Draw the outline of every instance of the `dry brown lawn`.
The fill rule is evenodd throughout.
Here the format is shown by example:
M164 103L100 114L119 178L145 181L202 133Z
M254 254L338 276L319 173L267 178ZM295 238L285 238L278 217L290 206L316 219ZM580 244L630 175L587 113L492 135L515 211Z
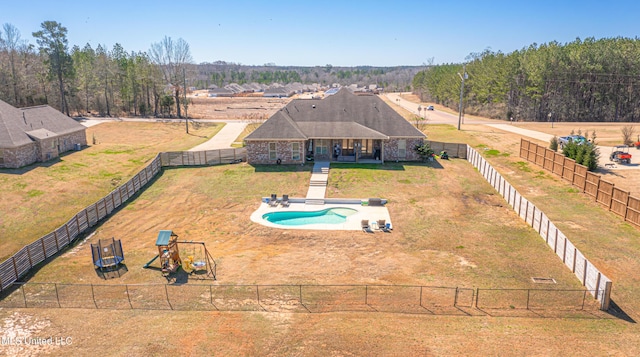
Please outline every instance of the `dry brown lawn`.
M221 119L225 120L232 119L255 120L263 120L268 118L292 100L291 98L275 98L253 97L235 97L231 98L223 97L209 97L199 96L189 98L191 103L188 109L189 117L196 119Z
M32 165L19 169L0 169L0 185L2 185L2 202L0 206L0 262L24 246L64 224L75 214L101 198L134 175L149 161L162 151L178 151L185 150L209 139L221 129L224 124L203 124L190 128L190 134L186 134L183 125L179 123L152 123L110 122L87 128L88 147L79 152L69 152L56 161Z
M376 167L332 166L327 196L331 197L386 197L394 227L392 234L351 232L317 232L269 229L248 220L261 198L272 192L287 193L294 197L305 196L311 166L292 166L286 170L245 164L165 170L154 184L95 230L95 234L39 270L31 280L105 284L166 282L159 272L140 268L157 253L154 244L158 229L173 229L185 240L204 240L218 263L218 284L419 284L433 286L536 288L531 276L554 277L559 288L576 288L580 284L546 245L508 206L465 160L441 161L441 166L389 164ZM370 355L635 355L640 344L638 325L609 315L568 318L421 315L362 312L313 313L168 311L69 309L0 309L0 331L18 331L24 335L73 337L71 346L0 346L0 354L92 355L97 354L141 356L176 354L188 355L343 356ZM467 126L463 132L449 126L431 126L427 131L431 140L468 143L484 154L488 148L499 152L486 158L523 194L544 211L563 231L614 283L613 300L636 321L640 318L637 297L640 293L638 231L614 217L555 177L517 158L519 136L482 126ZM104 281L93 271L88 244L108 237L122 238L128 270L121 278ZM102 137L100 125L95 130L98 138Z

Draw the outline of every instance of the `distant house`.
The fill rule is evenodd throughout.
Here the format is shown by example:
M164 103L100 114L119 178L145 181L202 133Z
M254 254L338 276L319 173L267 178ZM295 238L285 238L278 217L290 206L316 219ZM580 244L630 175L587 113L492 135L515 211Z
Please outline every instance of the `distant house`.
M209 97L231 97L235 94L232 91L226 88L213 88L215 89L210 89L208 92Z
M51 107L46 105L26 108L16 108L0 100L0 168L19 168L37 162L43 162L57 157L62 153L87 145L86 136L86 128L77 122Z
M264 90L263 95L263 97L272 97L276 98L289 97L295 93L291 90L286 87L272 87Z
M346 89L341 89L335 94L321 100L309 99L296 99L270 117L267 121L246 137L245 141L249 164L297 164L304 163L307 159L354 162L412 161L421 159L413 149L416 145L421 145L427 137L379 98L371 94L357 95Z

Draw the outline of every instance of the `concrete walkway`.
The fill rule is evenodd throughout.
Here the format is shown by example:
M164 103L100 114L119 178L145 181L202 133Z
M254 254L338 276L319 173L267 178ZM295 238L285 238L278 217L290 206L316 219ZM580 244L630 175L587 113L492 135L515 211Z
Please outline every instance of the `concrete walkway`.
M230 148L237 138L243 131L248 123L236 122L227 122L225 126L215 135L208 141L190 149L189 151L197 151L214 150L221 149Z
M318 161L314 163L309 187L305 201L306 204L312 204L323 205L325 196L328 179L330 162L326 161Z

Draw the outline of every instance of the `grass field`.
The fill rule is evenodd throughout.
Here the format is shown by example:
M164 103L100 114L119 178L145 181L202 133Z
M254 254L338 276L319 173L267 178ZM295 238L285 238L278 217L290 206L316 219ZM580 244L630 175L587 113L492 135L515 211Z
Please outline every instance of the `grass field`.
M274 191L296 197L305 195L310 175L310 166L250 166L245 164L165 170L154 184L102 225L88 241L73 248L41 269L30 281L47 281L106 284L164 282L159 272L140 268L156 253L154 242L158 229L173 229L184 239L205 241L218 263L218 283L223 284L421 284L435 286L537 288L531 281L532 276L554 277L558 282L555 288L578 288L579 283L534 231L525 224L465 160L449 160L432 166L423 164L387 164L383 166L336 165L331 168L327 197L385 197L394 225L394 233L369 235L358 232L318 232L279 230L263 227L247 219L262 197ZM472 317L352 312L325 313L113 311L70 309L0 309L0 317L5 331L23 330L30 336L72 336L72 345L60 346L0 346L0 354L49 353L55 355L88 355L102 350L111 355L288 355L562 355L634 355L640 342L640 332L635 324L616 318L551 318L476 316ZM459 132L449 126L431 126L426 130L431 140L468 143L479 150L521 192L545 212L596 266L614 281L613 301L632 318L638 320L640 286L637 275L639 267L638 231L603 210L562 181L517 157L518 136L477 125ZM113 236L122 239L129 271L118 279L102 281L92 268L88 243ZM96 137L101 138L109 127L96 126ZM127 126L128 136L137 130Z
M188 149L212 137L222 128L223 124L202 124L195 128L190 128L190 134L186 134L182 124L150 123L128 123L110 122L87 128L88 147L79 152L69 152L56 161L32 165L19 169L0 169L0 184L2 188L2 201L0 208L0 261L3 261L25 245L54 230L78 212L101 198L134 175L159 152L171 150L179 151Z

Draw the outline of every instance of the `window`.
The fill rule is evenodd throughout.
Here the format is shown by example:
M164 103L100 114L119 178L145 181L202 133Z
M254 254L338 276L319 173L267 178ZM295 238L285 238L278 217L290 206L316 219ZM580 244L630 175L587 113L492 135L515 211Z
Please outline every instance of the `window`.
M269 159L272 160L276 160L277 158L276 143L274 142L270 143L269 144Z
M3 149L0 149L0 165L4 165L4 153Z
M316 154L319 155L326 155L328 152L327 148L328 146L328 141L326 140L317 140L313 141L316 143Z
M292 143L291 144L292 156L292 160L295 161L299 161L301 157L300 148L300 143L296 142Z
M398 140L398 157L401 158L406 158L406 140Z

